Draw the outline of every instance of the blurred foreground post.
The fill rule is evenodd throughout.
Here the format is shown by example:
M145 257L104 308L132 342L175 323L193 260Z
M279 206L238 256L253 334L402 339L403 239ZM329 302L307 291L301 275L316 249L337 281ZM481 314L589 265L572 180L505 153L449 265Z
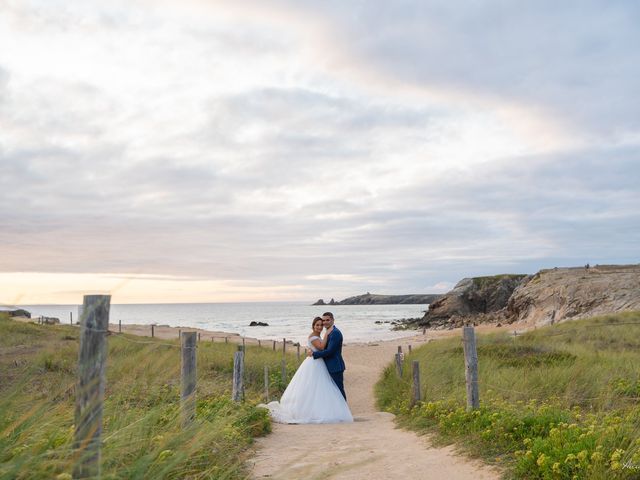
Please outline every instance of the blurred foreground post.
M195 417L196 399L196 357L197 339L196 332L184 332L181 336L181 399L182 425L183 429L188 427Z
M73 471L73 478L86 478L99 477L101 472L101 439L104 393L105 387L106 337L108 328L110 301L110 295L86 295L84 299L80 321L80 339L77 382L76 389L75 420L74 448L77 452L76 462Z
M466 325L463 329L463 344L465 360L465 373L467 397L467 410L479 408L479 396L478 373L478 360L474 327Z
M413 390L412 405L417 404L421 399L420 379L419 366L419 361L412 361L413 373Z
M286 360L283 356L281 363L281 376L283 385L286 389L287 383L287 373L286 364Z
M238 346L238 350L234 354L233 384L232 385L232 400L236 402L241 402L244 398L244 384L243 380L244 376L244 347L239 345Z

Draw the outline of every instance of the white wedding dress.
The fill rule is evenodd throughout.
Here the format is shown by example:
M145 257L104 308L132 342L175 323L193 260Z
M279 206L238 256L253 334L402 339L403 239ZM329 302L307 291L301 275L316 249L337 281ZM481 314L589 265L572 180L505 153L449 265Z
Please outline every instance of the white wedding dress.
M346 401L333 381L323 360L307 357L299 367L279 401L270 402L266 407L270 410L273 420L279 423L296 423L300 424L315 423L332 423L353 422L353 418ZM313 336L309 338L308 346L314 351L318 351L310 342L321 337Z

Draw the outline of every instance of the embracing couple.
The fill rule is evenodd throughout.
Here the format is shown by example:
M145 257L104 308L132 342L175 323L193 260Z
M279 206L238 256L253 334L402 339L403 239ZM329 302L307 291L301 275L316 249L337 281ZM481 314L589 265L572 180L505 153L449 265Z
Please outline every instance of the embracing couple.
M352 422L353 418L346 402L343 380L345 365L341 354L343 341L342 333L334 324L334 318L332 312L325 312L323 316L314 318L307 345L309 349L308 356L301 364L282 396L280 402L271 402L267 405L274 420L281 423L329 423Z

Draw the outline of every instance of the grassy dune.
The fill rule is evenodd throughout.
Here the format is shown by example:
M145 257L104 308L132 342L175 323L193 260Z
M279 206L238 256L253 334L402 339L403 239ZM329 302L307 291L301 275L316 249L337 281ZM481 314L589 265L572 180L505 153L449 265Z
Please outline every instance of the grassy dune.
M478 336L479 377L481 409L467 412L463 353L461 337L430 342L406 357L406 362L420 360L423 401L412 408L409 402L411 389L410 368L405 368L404 378L398 379L391 364L375 388L379 408L395 413L400 425L420 432L431 433L437 443L455 443L468 453L504 466L506 478L538 479L640 479L640 311L564 323L536 330L516 337L502 333Z
M279 375L281 355L266 348L247 347L245 372L246 402L242 405L233 404L230 399L234 344L202 342L198 349L197 415L194 427L184 433L180 428L179 402L180 388L180 352L178 340L161 340L123 335L109 335L108 340L107 379L104 412L102 471L104 479L159 478L206 478L227 479L246 478L244 458L253 438L269 432L270 422L265 410L254 408L262 399L264 365L270 365L272 395L279 396L283 389ZM78 352L78 329L70 326L43 326L14 322L0 315L0 479L70 478L74 459L72 444L73 433L75 372ZM298 365L294 355L287 356L290 376Z

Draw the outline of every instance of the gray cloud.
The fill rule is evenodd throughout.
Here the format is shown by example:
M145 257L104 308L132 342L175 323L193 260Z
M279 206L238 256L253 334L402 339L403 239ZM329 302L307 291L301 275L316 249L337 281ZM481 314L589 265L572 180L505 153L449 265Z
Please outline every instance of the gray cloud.
M455 283L461 276L532 271L545 267L590 263L637 262L637 246L640 242L640 147L633 141L624 146L611 140L614 133L637 130L636 33L627 19L637 18L637 7L622 3L600 12L600 3L516 6L495 3L461 9L447 2L357 7L336 3L319 11L349 43L349 54L408 84L454 86L461 91L549 108L600 138L581 150L489 158L474 164L451 164L431 154L430 147L451 138L442 136L442 124L458 117L459 105L448 109L397 101L391 91L384 99L367 93L367 84L357 94L306 80L285 85L264 84L223 93L206 89L191 97L195 79L169 79L157 88L158 98L128 91L119 98L108 82L12 74L10 69L0 66L0 119L5 135L0 140L0 215L8 227L0 230L0 271L130 273L220 279L249 283L303 285L306 293L336 288L335 297L374 288L391 293L419 292L442 281ZM211 33L186 26L179 31L206 50L226 45L242 55L287 54L290 47L277 35L263 47L255 38L270 37L274 31L230 35L225 29ZM107 12L96 20L105 29L127 32L140 21L121 12ZM65 25L66 12L53 17L53 25ZM328 275L343 275L339 283L329 285Z
M640 42L640 32L636 27L640 18L640 10L634 1L608 2L601 0L559 3L548 1L511 4L496 0L462 6L453 2L436 1L395 3L371 2L347 5L342 2L327 2L321 11L338 24L354 57L363 58L380 70L409 83L454 88L475 94L486 94L545 107L599 136L614 134L622 130L639 128L640 86L636 79L640 74L640 54L635 46Z

